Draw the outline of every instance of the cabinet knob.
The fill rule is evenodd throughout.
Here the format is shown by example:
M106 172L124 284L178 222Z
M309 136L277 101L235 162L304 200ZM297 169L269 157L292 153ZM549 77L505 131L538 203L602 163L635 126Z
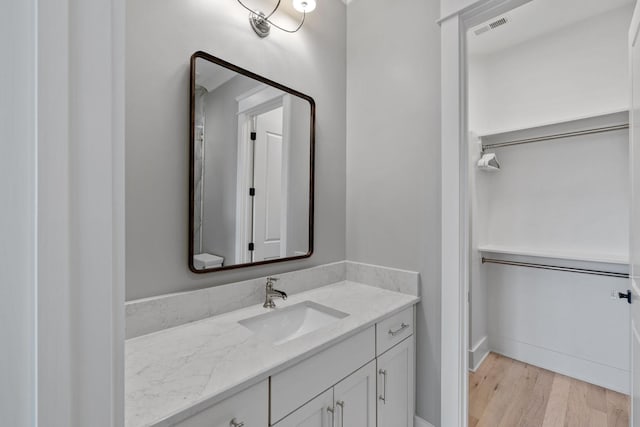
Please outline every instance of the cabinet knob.
M244 427L244 422L239 422L235 419L237 418L233 418L229 423L230 427Z

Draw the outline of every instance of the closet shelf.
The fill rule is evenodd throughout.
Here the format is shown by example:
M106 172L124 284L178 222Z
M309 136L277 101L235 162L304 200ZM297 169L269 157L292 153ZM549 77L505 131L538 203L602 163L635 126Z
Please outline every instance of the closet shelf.
M507 134L519 133L526 131L541 131L546 128L572 126L581 126L593 121L602 121L610 123L619 123L628 122L628 118L629 110L624 109L590 115L579 116L562 120L537 123L533 123L529 126L518 127L501 129L487 130L476 132L477 137L483 139L490 139Z
M629 259L627 254L614 254L590 253L566 251L545 250L503 246L497 245L482 245L477 248L480 252L500 254L504 254L545 258L590 262L625 265L629 265Z

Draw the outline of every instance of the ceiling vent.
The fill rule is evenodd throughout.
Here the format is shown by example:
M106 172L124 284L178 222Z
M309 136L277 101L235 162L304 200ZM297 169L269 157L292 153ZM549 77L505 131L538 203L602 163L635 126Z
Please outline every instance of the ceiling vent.
M489 24L490 29L494 29L507 23L508 22L505 16Z
M508 17L501 17L501 18L477 28L473 31L476 36L479 36L487 32L495 29L508 23L509 22L507 18Z

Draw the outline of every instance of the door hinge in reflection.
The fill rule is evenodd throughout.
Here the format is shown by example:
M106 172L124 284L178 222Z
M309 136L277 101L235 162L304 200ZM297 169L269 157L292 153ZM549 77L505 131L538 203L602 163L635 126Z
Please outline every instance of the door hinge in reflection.
M250 137L250 138L252 141L256 141L257 137L257 133L255 132L251 132Z
M254 243L249 243L248 246L248 250L250 251L254 251Z
M251 196L255 196L255 188L250 188L249 191L249 195Z

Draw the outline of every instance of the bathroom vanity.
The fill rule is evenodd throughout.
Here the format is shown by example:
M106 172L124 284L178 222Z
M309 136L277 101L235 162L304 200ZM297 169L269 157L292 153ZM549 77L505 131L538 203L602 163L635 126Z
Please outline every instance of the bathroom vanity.
M347 280L292 295L285 301L277 300L275 309L264 308L261 304L130 339L126 343L126 427L159 426L204 427L291 427L295 426L322 427L396 427L413 426L414 408L414 306L420 301L418 297Z
M279 275L279 279L255 279L197 291L160 296L127 303L127 336L125 362L125 426L236 427L409 427L414 425L414 306L419 302L417 273L344 261ZM312 256L314 235L315 102L312 97L200 50L190 59L189 194L188 268L196 275L305 258Z

